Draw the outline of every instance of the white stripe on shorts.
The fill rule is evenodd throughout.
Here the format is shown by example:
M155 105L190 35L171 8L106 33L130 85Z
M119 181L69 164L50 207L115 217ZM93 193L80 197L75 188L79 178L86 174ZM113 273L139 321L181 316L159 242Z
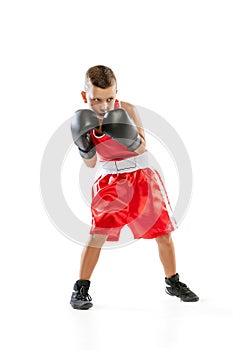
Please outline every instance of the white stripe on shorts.
M170 205L165 188L160 178L160 177L155 169L152 169L157 182L161 192L162 196L164 200L167 211L170 219L175 230L177 228L177 224L175 218L174 219L174 214Z

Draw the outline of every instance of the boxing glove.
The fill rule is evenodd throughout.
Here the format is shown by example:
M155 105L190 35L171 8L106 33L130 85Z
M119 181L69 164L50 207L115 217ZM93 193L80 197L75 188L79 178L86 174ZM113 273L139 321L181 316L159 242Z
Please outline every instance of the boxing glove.
M102 127L103 132L128 148L129 151L135 151L140 145L142 141L140 137L136 126L133 121L125 110L120 108L113 110L109 111L104 117Z
M71 122L71 131L74 142L77 146L78 146L81 157L86 159L90 159L96 154L96 150L93 143L91 138L90 131L91 130L99 126L99 122L97 117L94 111L87 109L81 109L76 111L74 116Z

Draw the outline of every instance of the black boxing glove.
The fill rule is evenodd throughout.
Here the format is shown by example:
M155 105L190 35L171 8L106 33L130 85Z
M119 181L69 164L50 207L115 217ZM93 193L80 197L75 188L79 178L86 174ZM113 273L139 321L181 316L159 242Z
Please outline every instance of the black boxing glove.
M81 157L86 159L90 159L96 154L96 150L94 146L93 142L91 138L90 131L91 130L99 126L99 122L95 112L89 109L81 109L76 111L74 116L71 122L71 130L73 139L75 144L78 146Z
M102 131L120 143L126 146L129 151L134 151L139 147L143 140L139 136L137 128L133 121L125 110L121 108L113 110L109 111L104 117L102 127Z

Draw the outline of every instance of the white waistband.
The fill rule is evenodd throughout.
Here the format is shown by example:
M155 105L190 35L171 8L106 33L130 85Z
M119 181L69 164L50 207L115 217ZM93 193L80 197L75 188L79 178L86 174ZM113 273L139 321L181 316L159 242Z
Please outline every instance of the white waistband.
M144 153L137 156L128 158L123 160L117 161L103 162L102 165L101 174L105 175L106 174L113 174L129 172L145 168L148 168L149 166L148 152L144 152Z

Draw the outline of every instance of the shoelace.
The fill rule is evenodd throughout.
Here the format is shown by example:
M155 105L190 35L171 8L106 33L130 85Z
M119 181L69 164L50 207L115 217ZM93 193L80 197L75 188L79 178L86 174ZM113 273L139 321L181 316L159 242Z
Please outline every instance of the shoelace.
M174 288L178 290L179 292L182 288L182 291L188 294L189 293L191 293L190 289L187 287L187 285L179 281L174 284Z
M89 289L85 288L85 286L82 286L80 289L79 294L80 292L81 300L86 301L86 300L91 301L92 299L90 295L88 294L88 290Z

